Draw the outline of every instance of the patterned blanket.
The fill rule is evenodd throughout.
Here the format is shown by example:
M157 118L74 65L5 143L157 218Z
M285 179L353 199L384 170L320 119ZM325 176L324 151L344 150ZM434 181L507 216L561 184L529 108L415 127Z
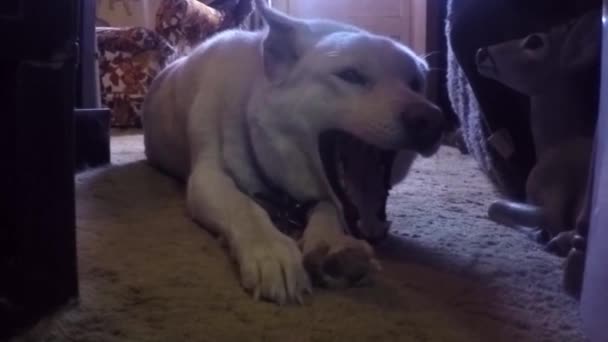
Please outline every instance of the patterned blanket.
M157 10L154 30L142 27L126 27L122 28L104 27L97 27L97 43L98 47L102 103L112 111L111 123L112 127L121 128L141 127L139 115L147 89L154 78L164 67L178 56L186 53L213 34L229 28L239 26L252 10L252 0L217 0L212 2L212 7L195 0L162 0Z

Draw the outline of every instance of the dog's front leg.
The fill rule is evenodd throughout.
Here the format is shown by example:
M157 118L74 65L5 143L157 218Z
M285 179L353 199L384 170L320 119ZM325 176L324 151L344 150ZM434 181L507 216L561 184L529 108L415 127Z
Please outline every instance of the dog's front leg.
M339 219L339 214L334 205L328 202L320 202L312 211L309 222L299 243L304 256L304 264L307 270L317 285L336 288L356 285L367 279L373 270L378 269L379 265L375 259L372 247L366 242L345 234Z
M194 167L188 181L187 192L187 203L189 211L195 220L220 234L227 243L232 255L238 264L242 286L253 293L256 299L260 297L280 303L295 301L301 302L303 294L310 293L310 284L308 276L303 266L301 253L295 241L278 231L272 223L266 212L249 197L238 189L234 182L216 162L199 161Z

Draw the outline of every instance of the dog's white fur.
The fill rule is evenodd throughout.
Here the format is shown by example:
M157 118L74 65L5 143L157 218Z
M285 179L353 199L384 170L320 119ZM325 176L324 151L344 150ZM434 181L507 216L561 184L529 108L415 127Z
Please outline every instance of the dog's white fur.
M150 87L143 110L146 156L150 163L170 174L187 181L187 207L194 220L222 236L226 241L239 268L242 285L256 295L278 302L298 300L310 289L309 278L302 264L302 256L324 243L334 252L344 248L358 248L371 257L371 248L364 242L344 235L342 209L324 174L318 151L318 135L326 129L337 128L346 131L371 144L388 149L402 150L394 169L395 182L403 177L417 152L428 155L436 151L443 123L442 113L409 85L417 83L424 86L426 64L407 48L387 38L374 35L354 27L329 21L295 19L270 9L260 1L256 1L257 9L268 24L268 29L259 32L225 31L206 41L189 55L175 61L159 74ZM253 163L253 156L257 157L262 170L275 184L298 200L320 200L319 204L313 208L300 246L276 229L266 213L252 198L252 194L267 191ZM365 74L366 81L354 84L336 76L336 72L347 68L355 68Z

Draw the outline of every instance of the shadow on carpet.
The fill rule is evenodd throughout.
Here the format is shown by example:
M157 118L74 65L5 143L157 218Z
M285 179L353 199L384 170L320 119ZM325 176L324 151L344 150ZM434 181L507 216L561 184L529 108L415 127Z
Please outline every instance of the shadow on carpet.
M232 263L216 239L189 219L185 210L183 185L154 170L144 161L141 134L113 137L113 166L83 173L77 176L77 212L79 268L81 295L78 305L68 308L35 332L37 341L392 341L552 341L582 341L576 303L561 291L561 260L546 253L519 233L494 224L486 218L485 209L495 195L473 161L452 148L442 148L435 158L419 160L405 182L392 190L388 213L393 222L393 234L377 248L383 269L371 286L335 291L317 289L303 306L281 306L254 301L241 290Z

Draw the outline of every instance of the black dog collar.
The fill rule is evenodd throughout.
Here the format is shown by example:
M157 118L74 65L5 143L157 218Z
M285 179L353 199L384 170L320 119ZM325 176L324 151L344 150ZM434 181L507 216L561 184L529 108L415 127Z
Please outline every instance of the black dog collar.
M276 185L264 171L259 162L255 151L251 142L251 135L248 128L247 130L250 153L255 171L267 190L263 192L254 193L253 196L257 203L264 208L277 228L282 232L289 236L296 237L302 233L306 226L308 221L308 212L319 202L316 200L301 202L296 200L288 193Z

